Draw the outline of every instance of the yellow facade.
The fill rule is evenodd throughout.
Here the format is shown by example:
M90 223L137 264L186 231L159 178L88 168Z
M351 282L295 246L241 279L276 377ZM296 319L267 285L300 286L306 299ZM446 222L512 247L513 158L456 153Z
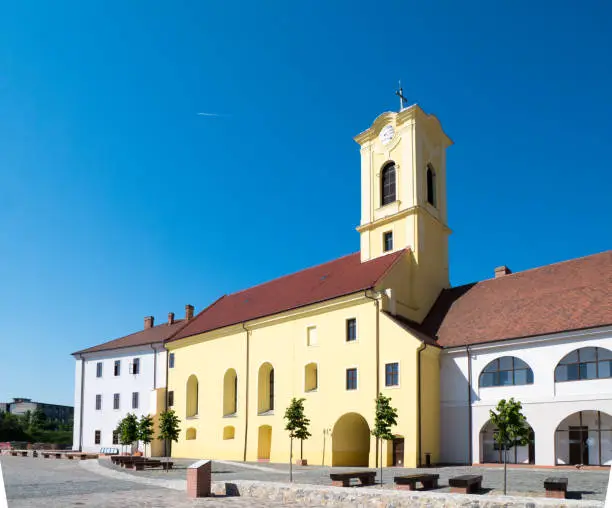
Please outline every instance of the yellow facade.
M448 285L448 268L445 187L445 149L450 143L436 119L415 106L398 113L381 114L370 129L356 138L362 148L362 218L360 226L362 262L383 255L382 232L393 230L393 251L410 247L375 288L168 343L165 347L174 354L175 367L168 370L168 390L174 392L174 409L181 420L180 440L172 446L172 456L233 460L287 462L289 454L289 437L285 429L284 412L293 397L303 397L312 437L303 443L303 457L311 464L350 466L375 466L379 461L375 439L370 435L374 422L374 400L379 392L391 397L400 417L393 433L404 440L402 466L413 467L424 462L427 452L436 463L439 453L439 348L425 343L406 324L406 319L421 322L441 290ZM376 201L380 191L380 168L393 159L397 167L397 200L382 207ZM436 206L427 203L423 167L436 167ZM391 387L385 386L385 365L399 363L399 384ZM383 447L382 464L392 465L399 455L390 441ZM347 318L357 320L357 340L346 341ZM346 390L347 369L357 369L357 389ZM394 135L381 140L380 131L392 124ZM294 456L300 456L298 443Z

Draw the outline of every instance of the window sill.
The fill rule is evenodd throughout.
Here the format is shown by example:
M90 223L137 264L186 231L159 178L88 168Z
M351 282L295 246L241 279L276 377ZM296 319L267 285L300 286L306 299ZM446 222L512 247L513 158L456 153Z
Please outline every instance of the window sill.
M351 340L345 340L345 344L351 344L358 343L359 341L359 339L353 339Z
M234 411L234 413L223 415L223 418L236 418L238 416L236 411L235 413Z
M318 392L318 388L319 387L308 390L305 390L305 393L314 393Z
M274 415L274 410L265 410L267 411L258 412L258 416L270 416Z
M199 415L195 414L197 415L187 416L186 415L186 420L195 420L199 419Z
M396 199L395 201L390 202L383 205L382 204L374 211L382 211L388 208L390 208L394 206L398 208L401 203L400 200Z

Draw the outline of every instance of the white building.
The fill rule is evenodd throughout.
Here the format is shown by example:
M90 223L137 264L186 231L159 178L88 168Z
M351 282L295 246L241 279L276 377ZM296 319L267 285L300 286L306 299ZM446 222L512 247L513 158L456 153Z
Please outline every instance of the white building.
M562 465L573 464L612 465L612 250L603 253L513 274L504 267L496 270L496 278L471 285L445 290L424 324L444 349L441 359L441 442L442 461L449 463L484 463L501 462L501 457L493 438L494 429L489 421L490 411L502 399L513 397L522 403L523 411L533 431L533 445L510 450L509 462L543 465Z
M73 449L88 452L99 452L101 448L111 447L119 448L118 437L114 432L120 420L130 413L135 413L138 417L148 414L155 415L161 405L165 404L165 394L167 374L167 353L164 347L164 342L180 329L186 321L193 317L193 306L187 304L185 319L175 320L173 312L169 314L167 323L154 326L154 318L150 316L144 319L144 330L86 349L73 353L76 360L75 379L75 395ZM161 443L156 440L151 445L151 454L156 455L162 452Z

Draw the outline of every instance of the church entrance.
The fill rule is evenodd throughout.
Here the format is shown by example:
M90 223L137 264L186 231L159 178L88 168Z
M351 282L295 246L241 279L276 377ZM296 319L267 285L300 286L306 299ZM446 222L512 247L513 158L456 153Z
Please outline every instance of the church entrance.
M370 439L370 429L365 419L359 413L347 413L340 417L333 428L332 435L332 466L367 467L369 463Z
M393 440L393 461L392 465L398 467L403 467L404 463L404 438L400 437L395 437Z

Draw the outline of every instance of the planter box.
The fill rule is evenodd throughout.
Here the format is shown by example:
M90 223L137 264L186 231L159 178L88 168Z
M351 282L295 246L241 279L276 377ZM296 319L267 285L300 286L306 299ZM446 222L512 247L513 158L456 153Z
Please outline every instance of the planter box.
M301 466L308 466L307 459L297 459L296 461L296 465Z

